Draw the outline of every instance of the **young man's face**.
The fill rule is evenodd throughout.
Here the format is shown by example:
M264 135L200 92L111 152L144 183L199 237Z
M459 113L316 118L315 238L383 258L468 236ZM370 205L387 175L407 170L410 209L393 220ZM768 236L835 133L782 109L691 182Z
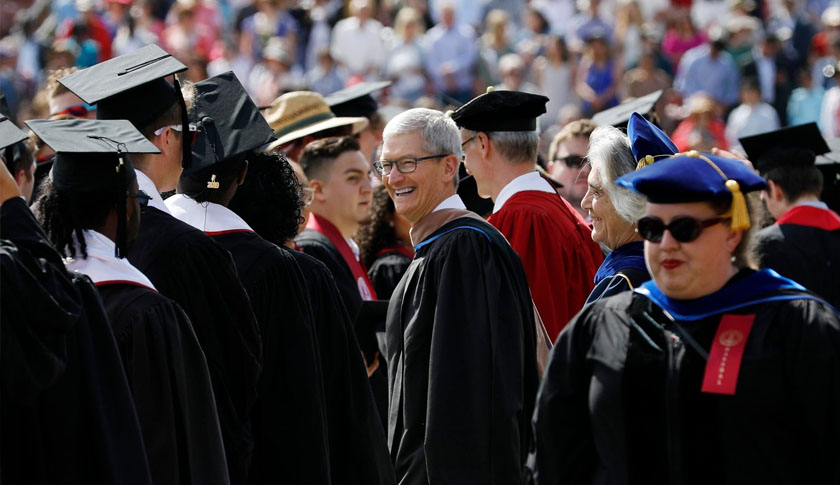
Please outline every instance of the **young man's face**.
M333 218L331 222L341 229L356 226L368 217L372 196L369 165L365 158L360 151L347 151L338 156L334 162L327 179L321 181L319 192L316 196L320 204L327 209L328 214Z

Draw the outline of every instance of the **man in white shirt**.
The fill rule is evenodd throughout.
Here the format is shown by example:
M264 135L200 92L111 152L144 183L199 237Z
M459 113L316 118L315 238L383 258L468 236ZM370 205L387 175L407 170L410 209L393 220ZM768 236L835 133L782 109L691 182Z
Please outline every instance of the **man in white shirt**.
M381 36L382 27L381 23L371 17L371 6L369 0L355 0L350 4L352 16L338 22L333 29L333 36L331 46L331 54L334 59L341 64L353 75L359 75L369 80L375 80L378 76L385 60L386 51Z

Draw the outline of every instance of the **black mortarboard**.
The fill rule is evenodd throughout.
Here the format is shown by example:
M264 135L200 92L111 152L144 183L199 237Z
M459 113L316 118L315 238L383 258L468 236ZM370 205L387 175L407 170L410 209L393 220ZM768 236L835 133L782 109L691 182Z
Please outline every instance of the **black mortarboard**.
M19 129L9 117L10 110L3 93L0 93L0 147L3 151L4 160L10 172L14 174L14 166L20 157L26 150L22 149L21 142L28 138L27 134L23 131Z
M156 146L149 141L127 120L102 120L68 119L64 120L30 120L25 122L33 132L57 153L50 174L51 183L58 189L81 192L114 190L118 213L117 256L125 253L125 194L129 184L137 177L127 154L160 153Z
M333 113L339 117L366 117L370 118L378 109L378 102L370 95L373 93L391 85L392 81L382 81L380 82L365 82L359 83L326 96L325 100Z
M738 139L742 146L748 158L761 173L765 173L770 170L781 165L792 165L813 166L817 155L826 154L831 150L814 122L790 127ZM772 155L782 150L791 148L806 149L814 154L809 157L797 157L789 159Z
M103 62L60 78L59 82L85 102L97 105L96 115L98 120L125 119L130 121L139 129L144 129L152 122L162 115L176 103L180 104L183 112L182 119L184 133L186 133L186 109L177 78L172 85L167 81L167 77L186 70L186 66L157 45L151 44L130 53ZM188 143L184 143L183 166L190 166Z
M233 72L227 72L194 84L195 94L193 106L190 112L191 129L197 129L196 138L192 146L193 165L184 171L192 173L260 147L276 139L271 128L261 114Z
M644 118L653 121L654 110L656 105L662 96L664 90L658 90L650 94L626 101L616 106L595 114L592 118L593 123L599 126L613 126L619 128L624 128L627 124L634 112L641 114Z
M517 91L495 90L488 88L488 92L478 96L454 111L450 116L460 128L464 128L475 131L489 132L500 131L534 131L537 127L537 118L546 112L547 97L539 95Z

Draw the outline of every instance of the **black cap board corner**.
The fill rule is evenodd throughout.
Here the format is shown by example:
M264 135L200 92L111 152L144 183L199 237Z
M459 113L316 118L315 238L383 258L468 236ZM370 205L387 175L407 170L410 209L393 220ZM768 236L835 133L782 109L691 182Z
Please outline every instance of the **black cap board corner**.
M805 149L811 151L815 157L829 152L830 148L823 137L816 123L813 122L741 138L739 140L748 158L762 174L763 173L786 161L776 158L769 156L781 149L794 148ZM790 163L813 165L817 160L813 159L796 161L791 160Z
M190 113L191 129L197 129L198 133L192 147L192 165L184 170L193 173L246 152L260 147L275 140L274 133L234 73L229 71L194 84L195 96L193 107Z
M120 258L127 250L126 233L126 198L123 194L128 190L128 185L137 178L129 157L124 155L150 153L160 153L156 146L149 141L127 120L102 120L69 119L65 120L32 120L24 122L39 138L57 153L49 177L56 188L81 193L100 190L114 190L118 216L117 237L115 255Z
M391 85L392 81L382 81L378 82L362 82L325 96L325 101L333 113L338 117L370 117L378 108L378 102L370 95Z
M518 91L498 90L488 88L487 92L476 97L452 112L451 117L459 127L475 131L491 132L498 131L533 131L537 129L537 118L546 112L547 97L540 95Z
M655 121L654 116L654 111L657 104L665 91L658 90L650 94L626 101L618 105L595 114L592 118L593 123L599 126L613 126L617 128L625 128L631 117L635 111L650 121Z
M17 143L26 140L28 137L26 133L15 125L4 112L0 112L0 149L4 149Z

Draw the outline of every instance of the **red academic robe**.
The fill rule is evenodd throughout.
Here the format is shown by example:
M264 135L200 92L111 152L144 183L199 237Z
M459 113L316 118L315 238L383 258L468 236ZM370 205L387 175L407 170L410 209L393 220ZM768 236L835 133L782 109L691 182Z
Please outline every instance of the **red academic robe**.
M523 191L517 193L505 202L501 210L491 215L488 220L494 226L506 237L522 261L534 301L552 342L571 319L583 306L594 285L594 276L603 259L599 246L591 238L589 225L569 204L557 194L535 191Z

